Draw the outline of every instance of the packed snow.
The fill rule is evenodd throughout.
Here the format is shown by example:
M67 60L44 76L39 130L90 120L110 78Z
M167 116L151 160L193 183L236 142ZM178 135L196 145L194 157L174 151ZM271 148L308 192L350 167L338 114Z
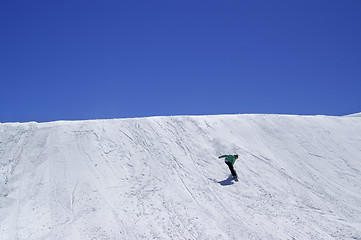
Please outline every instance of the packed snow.
M260 239L361 239L361 118L351 117L268 115L220 115L216 116L190 116L78 121L65 121L46 123L1 123L0 128L0 239ZM217 159L222 154L240 154L234 166L240 181L234 182L223 159Z

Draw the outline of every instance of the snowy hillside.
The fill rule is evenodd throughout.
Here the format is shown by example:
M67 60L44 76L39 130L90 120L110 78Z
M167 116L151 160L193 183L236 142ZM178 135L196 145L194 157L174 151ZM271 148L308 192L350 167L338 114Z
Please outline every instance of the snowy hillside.
M325 239L361 239L361 118L350 117L257 115L227 115L223 116L191 116L42 123L0 123L0 239ZM219 155L236 153L240 155L234 166L239 176L239 182L232 182L228 169Z
M352 114L345 116L348 117L361 117L361 112L359 113Z

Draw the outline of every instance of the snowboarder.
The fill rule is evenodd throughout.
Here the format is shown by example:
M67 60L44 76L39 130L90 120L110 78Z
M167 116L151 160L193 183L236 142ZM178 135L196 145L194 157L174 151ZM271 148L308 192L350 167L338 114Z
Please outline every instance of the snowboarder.
M238 177L237 174L234 169L233 166L236 160L237 158L238 160L238 155L223 155L218 158L225 158L225 162L228 166L230 170L234 180L238 181Z

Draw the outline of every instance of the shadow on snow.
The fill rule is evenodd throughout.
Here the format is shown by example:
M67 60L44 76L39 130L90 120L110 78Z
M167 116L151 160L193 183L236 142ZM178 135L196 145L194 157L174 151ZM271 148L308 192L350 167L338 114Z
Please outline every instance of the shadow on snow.
M227 179L220 181L214 180L216 179L211 179L213 182L218 183L223 186L233 185L234 184L232 175L230 175Z

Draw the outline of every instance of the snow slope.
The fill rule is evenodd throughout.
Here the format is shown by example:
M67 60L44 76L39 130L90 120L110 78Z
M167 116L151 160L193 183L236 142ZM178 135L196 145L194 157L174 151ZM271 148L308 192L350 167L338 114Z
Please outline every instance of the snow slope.
M361 111L360 113L356 113L344 116L347 117L361 117Z
M361 239L361 118L313 116L261 115L225 115L221 116L190 116L41 123L0 123L0 239ZM231 182L226 164L217 156L237 153L241 156L234 165L239 177L239 182Z

